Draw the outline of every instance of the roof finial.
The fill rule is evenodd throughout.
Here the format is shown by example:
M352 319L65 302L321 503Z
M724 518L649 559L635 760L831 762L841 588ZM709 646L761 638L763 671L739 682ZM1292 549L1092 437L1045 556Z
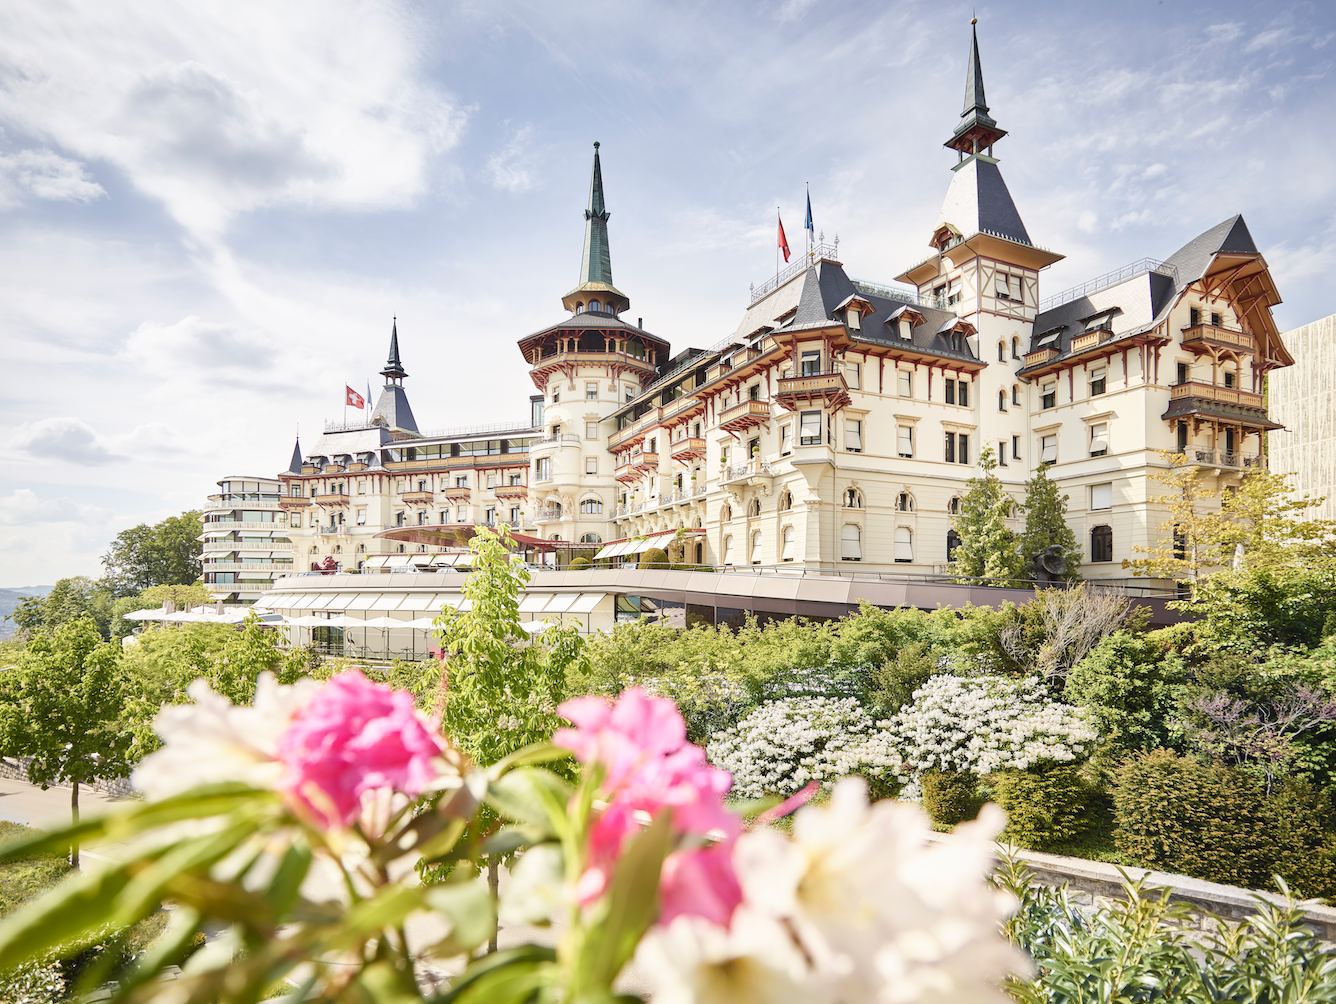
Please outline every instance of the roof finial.
M599 145L601 145L599 141L594 141L593 145L596 150L601 146Z

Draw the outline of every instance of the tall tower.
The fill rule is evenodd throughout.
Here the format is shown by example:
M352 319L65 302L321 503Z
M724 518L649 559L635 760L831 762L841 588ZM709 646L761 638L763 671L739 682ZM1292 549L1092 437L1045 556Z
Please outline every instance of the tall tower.
M418 429L403 386L403 380L408 376L401 362L398 342L396 317L392 323L392 331L387 361L381 375L387 378L372 415L371 423L384 425L393 430L397 429L417 433Z
M994 144L1008 133L992 118L986 100L975 18L967 64L964 100L959 120L945 146L959 152L952 179L928 243L937 253L897 277L918 287L921 297L968 320L977 331L977 355L989 366L979 374L974 407L979 425L981 448L991 446L998 457L1004 481L1024 480L1030 460L1027 442L1028 382L1017 375L1029 346L1039 298L1039 272L1064 256L1034 246L993 155Z
M653 380L669 354L669 343L618 316L630 306L629 298L613 285L606 205L598 142L595 148L578 285L561 299L569 317L519 340L519 347L531 367L531 378L544 398L544 435L532 445L529 504L543 537L588 545L590 555L609 535L618 495L614 456L605 447L613 430L611 416Z

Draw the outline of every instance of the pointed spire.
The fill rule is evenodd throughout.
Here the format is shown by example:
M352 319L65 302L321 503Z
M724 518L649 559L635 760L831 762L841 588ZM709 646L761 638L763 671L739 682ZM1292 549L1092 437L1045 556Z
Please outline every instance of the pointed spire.
M944 145L960 152L963 157L984 153L991 155L992 144L1007 134L988 113L977 35L977 16L971 20L972 30L972 43L967 67L965 93L960 123L956 127L952 137Z
M388 357L385 369L380 373L387 378L387 382L394 381L400 381L408 375L401 364L397 335L397 315L392 321L392 332Z
M300 474L303 462L303 458L300 446L299 436L295 443L293 453L287 473L296 474Z
M571 310L584 309L592 299L598 301L600 310L611 309L613 313L629 308L629 301L613 284L607 224L610 214L606 207L599 151L600 143L596 141L588 205L584 213L586 223L579 284L562 302Z

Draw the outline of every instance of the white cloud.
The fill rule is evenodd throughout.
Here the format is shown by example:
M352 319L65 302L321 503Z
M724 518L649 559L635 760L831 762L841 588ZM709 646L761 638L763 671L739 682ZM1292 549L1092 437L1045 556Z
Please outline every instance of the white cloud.
M1244 26L1242 22L1228 22L1207 26L1206 30L1208 38L1212 43L1221 44L1226 44L1235 40L1243 34Z
M1076 225L1079 230L1085 233L1094 233L1098 222L1098 216L1095 212L1088 210L1084 210L1077 218Z
M487 160L487 169L493 188L515 194L521 194L534 188L537 180L536 169L536 157L532 148L533 126L527 125L515 132L511 139Z
M0 155L0 203L13 205L23 200L24 194L51 201L71 201L87 203L105 195L105 190L87 173L82 164L63 157L49 150L23 150L11 155Z
M112 452L93 428L79 418L64 416L41 419L21 424L10 439L12 447L37 459L65 461L85 466L96 466L124 458Z
M0 496L0 525L23 526L77 522L103 524L114 518L111 510L78 503L67 497L40 500L36 492L26 488L19 488L8 496Z

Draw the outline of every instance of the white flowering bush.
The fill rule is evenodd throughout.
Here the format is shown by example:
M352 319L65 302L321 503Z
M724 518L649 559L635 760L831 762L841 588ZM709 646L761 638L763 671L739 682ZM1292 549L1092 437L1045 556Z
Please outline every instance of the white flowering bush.
M853 698L795 697L765 702L734 726L715 733L707 747L709 762L733 774L733 794L753 798L772 793L787 794L796 792L812 781L824 783L851 772L842 757L847 750L863 743L874 733L876 725L866 711Z
M994 676L967 678L938 675L914 692L912 703L897 714L873 740L897 748L908 770L915 774L931 769L986 774L1005 769L1023 770L1044 762L1072 762L1088 756L1099 737L1084 709L1051 700L1037 678L1012 679ZM852 758L861 754L856 746L845 755Z

